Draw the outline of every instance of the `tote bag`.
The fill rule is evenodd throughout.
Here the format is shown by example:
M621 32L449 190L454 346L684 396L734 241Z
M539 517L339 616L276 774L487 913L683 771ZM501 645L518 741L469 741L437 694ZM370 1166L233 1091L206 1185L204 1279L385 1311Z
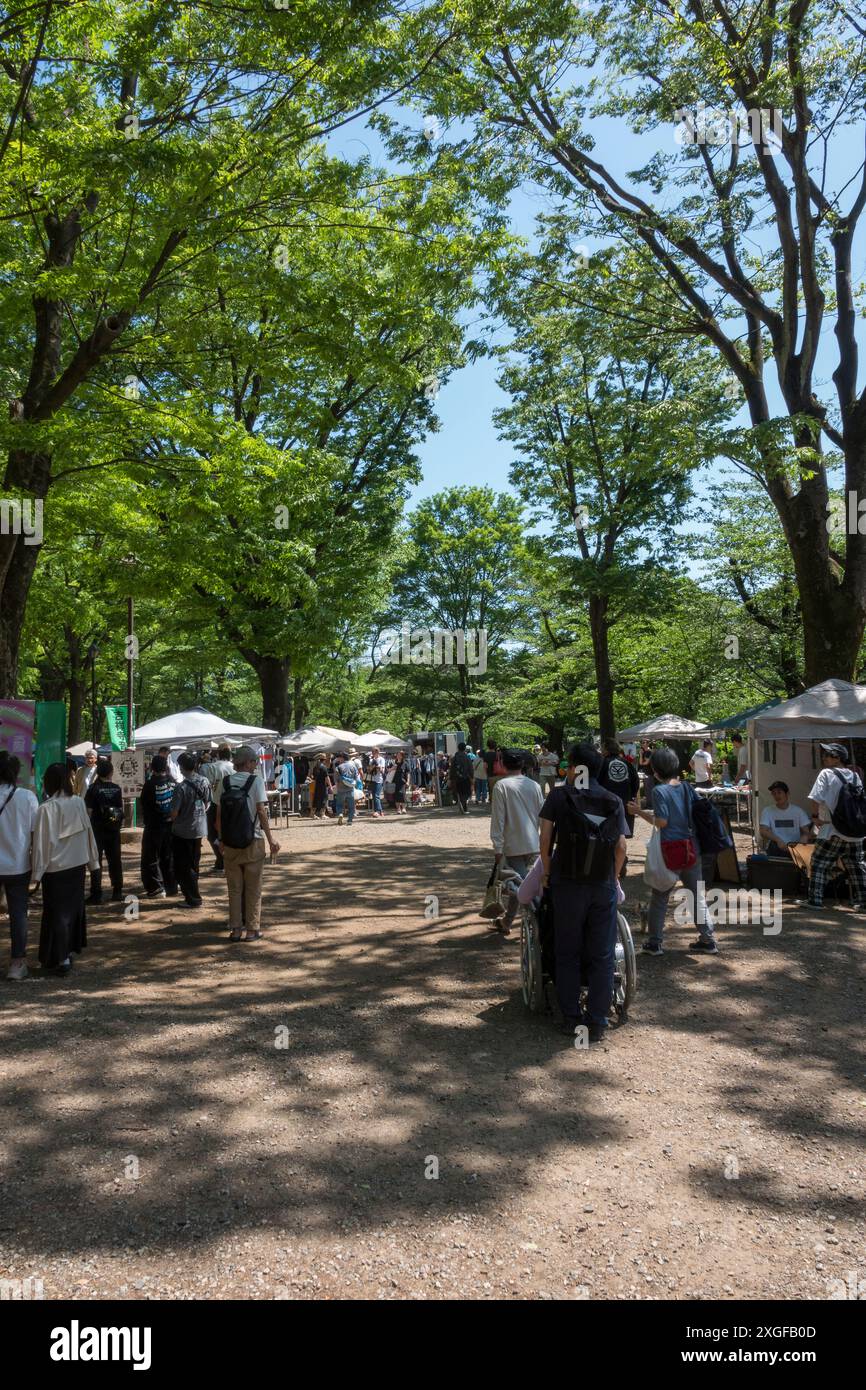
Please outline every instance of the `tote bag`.
M658 830L653 829L648 846L643 876L645 884L659 892L667 892L671 890L678 880L678 874L669 869L665 863L662 853L661 840Z

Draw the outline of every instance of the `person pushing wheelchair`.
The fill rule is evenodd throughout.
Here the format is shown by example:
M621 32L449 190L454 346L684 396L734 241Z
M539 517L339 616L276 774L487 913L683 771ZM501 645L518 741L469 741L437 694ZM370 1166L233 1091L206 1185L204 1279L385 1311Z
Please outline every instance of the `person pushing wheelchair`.
M540 811L540 852L543 868L542 885L549 886L553 902L556 990L563 1016L562 1031L573 1035L579 1025L587 1025L590 1043L604 1039L613 986L617 919L617 881L626 856L627 825L621 798L601 787L597 780L604 759L592 745L584 744L571 747L565 783L551 789ZM586 971L588 990L585 1017L580 1006L582 971Z

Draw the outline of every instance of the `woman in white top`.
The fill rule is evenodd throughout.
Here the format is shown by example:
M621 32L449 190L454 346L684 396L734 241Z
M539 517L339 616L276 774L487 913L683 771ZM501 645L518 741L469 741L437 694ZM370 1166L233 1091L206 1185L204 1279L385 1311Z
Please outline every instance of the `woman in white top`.
M99 865L99 856L89 816L83 799L73 794L72 780L64 764L55 762L45 770L43 787L45 799L36 814L33 843L32 877L42 884L43 908L38 959L44 970L66 976L72 968L71 954L80 952L86 944L85 880L87 867L95 871Z
M31 848L33 827L38 805L36 794L25 788L18 788L16 784L20 769L20 759L0 749L0 884L5 890L11 930L11 958L7 977L10 981L27 979L26 955L28 923L29 886L31 874Z

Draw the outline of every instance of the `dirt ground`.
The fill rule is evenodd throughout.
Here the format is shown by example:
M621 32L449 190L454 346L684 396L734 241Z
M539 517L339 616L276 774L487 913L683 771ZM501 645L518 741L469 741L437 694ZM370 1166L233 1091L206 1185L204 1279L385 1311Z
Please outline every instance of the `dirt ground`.
M45 1297L157 1299L259 1298L826 1299L839 1281L864 1280L864 972L866 920L837 909L820 916L786 905L781 934L764 936L760 925L720 927L721 956L696 959L686 948L694 932L672 925L664 957L638 956L639 992L629 1023L598 1048L578 1052L546 1019L527 1016L520 995L518 934L504 942L476 916L490 859L488 814L475 807L467 819L448 809L343 827L297 822L278 832L283 854L265 873L264 942L229 945L223 879L204 875L201 911L142 901L140 920L127 923L117 905L89 910L90 943L69 977L0 984L0 1279L42 1279ZM626 912L638 928L642 845L632 846ZM134 844L124 854L129 890L139 887Z

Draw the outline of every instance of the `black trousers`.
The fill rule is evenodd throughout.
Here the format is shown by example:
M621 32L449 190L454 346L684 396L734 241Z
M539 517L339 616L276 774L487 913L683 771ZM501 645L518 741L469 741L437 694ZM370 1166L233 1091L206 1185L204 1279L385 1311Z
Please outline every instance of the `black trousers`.
M224 866L223 858L216 844L216 822L217 808L212 802L207 809L207 835L208 841L214 853L216 863L215 867L221 870Z
M197 905L202 902L198 882L201 848L201 837L189 839L173 834L172 841L174 868L178 884L186 901Z
M123 882L121 854L120 827L108 830L93 821L93 830L99 856L100 868L90 873L90 893L92 898L100 898L102 889L102 859L104 854L107 864L113 894L122 894Z
M170 821L145 822L143 833L141 851L141 878L146 892L157 892L163 889L170 895L177 893L177 883L173 860L173 844L174 838Z

